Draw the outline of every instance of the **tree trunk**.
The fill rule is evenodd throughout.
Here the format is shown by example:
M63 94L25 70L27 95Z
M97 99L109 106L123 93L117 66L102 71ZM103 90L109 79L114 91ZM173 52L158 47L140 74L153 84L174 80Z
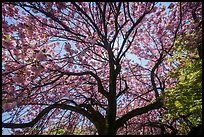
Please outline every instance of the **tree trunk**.
M117 131L115 126L109 125L109 122L107 118L104 122L106 122L105 126L100 126L100 128L97 128L98 134L101 135L116 135L116 133ZM115 123L115 121L112 122Z

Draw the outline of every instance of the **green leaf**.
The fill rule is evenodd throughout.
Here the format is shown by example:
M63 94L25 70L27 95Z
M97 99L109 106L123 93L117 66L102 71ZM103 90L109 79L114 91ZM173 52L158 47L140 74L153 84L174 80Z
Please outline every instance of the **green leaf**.
M175 102L175 106L178 108L183 108L183 106L177 99Z

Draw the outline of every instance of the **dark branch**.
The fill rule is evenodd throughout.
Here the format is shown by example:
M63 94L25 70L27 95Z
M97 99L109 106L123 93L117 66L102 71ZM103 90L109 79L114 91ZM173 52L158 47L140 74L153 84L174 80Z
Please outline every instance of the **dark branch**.
M162 62L163 60L163 54L160 54L160 56L158 60L157 61L157 62L153 68L152 67L151 74L151 82L155 93L155 97L158 98L159 96L159 95L156 85L154 78L155 76L155 71L159 66Z
M52 105L51 105L48 107L44 109L39 113L35 119L30 122L26 123L19 124L11 123L3 123L2 121L2 127L7 128L21 128L32 127L45 115L51 110L55 108L65 109L74 111L87 117L87 118L91 118L91 117L88 112L87 112L84 110L80 108L68 105L62 104L54 104Z
M59 72L59 73L70 76L79 76L86 75L90 75L95 78L98 84L98 92L99 92L107 98L108 96L108 92L104 89L100 78L94 73L90 71L76 73L72 72L63 72L59 70L49 70L52 71Z
M151 12L154 6L154 4L151 9L148 11L144 11L144 12L135 23L134 22L131 28L130 28L126 34L121 46L120 50L117 56L117 60L119 60L119 62L122 57L123 56L124 56L126 52L127 52L130 47L130 44L128 47L122 54L122 52L126 42L128 39L130 35L135 28L142 20L145 16L146 15ZM137 32L138 31L134 32L137 33Z
M176 135L178 132L179 131L175 128L173 126L158 122L148 122L143 124L144 126L148 126L161 128L164 133L164 135L166 131L164 127L166 127L172 130L171 135Z
M116 98L117 98L128 90L129 88L127 84L127 82L128 81L124 80L125 84L125 89L119 92Z
M90 21L97 31L97 32L100 36L104 37L102 33L101 32L101 31L97 26L95 23L85 11L78 6L80 5L75 4L77 3L71 2L77 9L78 10L85 16L86 16L89 21Z
M127 113L117 120L116 121L117 128L118 128L122 127L125 123L125 122L134 117L148 112L149 111L156 109L158 109L162 107L162 103L161 103L158 101L155 102L144 107L138 108L135 109Z

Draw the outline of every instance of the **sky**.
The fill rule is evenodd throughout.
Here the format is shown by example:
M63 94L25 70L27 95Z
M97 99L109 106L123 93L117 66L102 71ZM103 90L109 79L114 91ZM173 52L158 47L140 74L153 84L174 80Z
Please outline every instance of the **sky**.
M143 59L141 61L137 59L138 58L133 55L127 55L127 57L134 60L138 62L138 61L143 65L144 65L148 62ZM10 131L9 133L10 129L3 128L2 131L2 135L10 135ZM167 7L169 6L170 2L163 2L161 3ZM2 120L6 119L8 116L8 114L4 114L3 116L2 114ZM8 21L7 19L8 23L12 23L12 21L8 19ZM168 11L170 9L167 9L167 13Z

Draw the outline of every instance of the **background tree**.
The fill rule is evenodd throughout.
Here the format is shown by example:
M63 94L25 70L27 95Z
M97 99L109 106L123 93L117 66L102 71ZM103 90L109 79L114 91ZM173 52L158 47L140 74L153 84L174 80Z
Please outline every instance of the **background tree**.
M168 75L171 71L175 69L171 62L166 62L174 53L174 47L177 37L190 31L195 29L202 24L201 3L171 3L168 8L160 3L148 2L115 2L111 3L105 2L32 2L6 2L2 4L2 66L2 94L3 112L8 118L1 123L4 128L12 128L13 134L23 134L31 128L36 130L28 133L33 134L43 134L56 129L56 125L61 128L73 128L77 126L87 132L92 133L93 126L98 134L165 134L175 132L173 127L163 124L157 124L161 115L165 110L163 103L166 89L171 88L176 80ZM200 36L196 34L190 38L196 42ZM188 22L196 18L195 22ZM21 128L20 131L15 128Z
M175 50L174 56L171 58L169 58L169 62L175 62L176 66L175 70L169 74L170 76L176 79L176 86L168 89L165 93L165 106L169 109L164 116L163 121L167 121L172 124L176 124L173 122L178 122L177 127L180 134L187 134L193 129L201 125L202 123L202 90L201 92L202 86L202 53L201 49L202 41L202 37L198 37L198 41L192 41L190 40L193 35L199 36L202 32L202 28L198 27L195 31L192 31L188 34L181 35L176 41L176 45L174 46ZM196 134L198 133L194 133L194 135Z

